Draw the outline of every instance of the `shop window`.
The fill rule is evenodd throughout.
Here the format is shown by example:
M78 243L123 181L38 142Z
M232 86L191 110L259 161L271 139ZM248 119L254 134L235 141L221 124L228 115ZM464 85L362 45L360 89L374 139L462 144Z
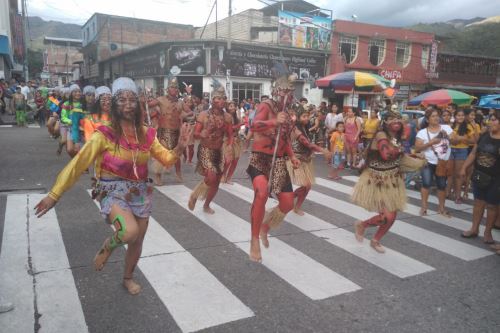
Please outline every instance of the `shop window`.
M372 39L369 43L368 54L369 60L370 58L370 63L375 66L380 66L384 60L385 56L385 42L384 40Z
M349 64L353 62L356 57L357 53L357 37L340 36L338 53L345 59L347 64Z
M428 69L429 61L430 50L430 46L428 45L423 45L422 48L421 63L423 68L426 70Z
M410 60L410 57L411 47L410 43L401 42L397 42L396 45L396 64L401 67L405 67L409 64Z
M232 87L232 97L234 100L241 101L242 99L246 99L250 98L255 99L260 99L261 93L261 84L248 83L238 82L233 82Z

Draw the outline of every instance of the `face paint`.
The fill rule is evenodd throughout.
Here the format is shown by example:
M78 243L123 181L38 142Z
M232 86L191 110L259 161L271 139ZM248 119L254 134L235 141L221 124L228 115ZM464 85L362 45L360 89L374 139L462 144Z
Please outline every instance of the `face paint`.
M388 127L393 132L399 132L401 130L402 126L402 125L401 121L394 121L390 123Z

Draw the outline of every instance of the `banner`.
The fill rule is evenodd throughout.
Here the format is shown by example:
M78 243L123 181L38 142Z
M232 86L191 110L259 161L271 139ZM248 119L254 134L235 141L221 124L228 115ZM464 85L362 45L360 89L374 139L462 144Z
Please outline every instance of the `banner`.
M213 75L225 75L229 72L231 76L251 77L260 78L273 78L275 69L285 63L288 68L289 72L296 73L299 80L313 80L325 75L324 71L325 65L325 57L320 55L299 55L294 53L277 51L270 51L241 48L234 47L230 50L226 50L220 53L218 49L212 51L211 59L212 63L211 67Z
M329 18L294 12L284 11L279 11L279 26L278 30L279 38L279 45L301 48L324 50L330 50L331 46L331 38L332 20Z
M181 74L193 74L202 75L206 74L205 65L205 53L202 46L172 46L169 52L170 57L169 64L170 68L175 66L179 69Z

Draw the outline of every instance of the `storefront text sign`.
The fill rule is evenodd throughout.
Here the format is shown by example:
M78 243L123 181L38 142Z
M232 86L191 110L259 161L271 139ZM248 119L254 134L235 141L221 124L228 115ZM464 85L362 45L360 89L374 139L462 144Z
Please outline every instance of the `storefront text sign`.
M387 70L385 69L380 71L380 75L385 78L390 80L393 79L400 80L402 79L402 75L401 71L397 70Z

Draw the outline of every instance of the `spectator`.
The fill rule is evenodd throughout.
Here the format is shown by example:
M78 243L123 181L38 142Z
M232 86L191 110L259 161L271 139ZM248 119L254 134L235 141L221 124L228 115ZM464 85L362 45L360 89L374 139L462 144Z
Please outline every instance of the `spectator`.
M495 113L490 115L490 125L488 131L481 135L477 143L460 170L460 176L465 178L468 166L474 165L474 171L472 179L474 200L473 213L473 223L471 229L463 232L461 235L465 238L473 238L478 236L479 232L479 228L486 207L486 225L483 237L483 241L488 244L493 244L494 242L491 231L495 224L500 205L500 126L499 122L500 116L500 112L498 109ZM492 247L500 254L500 245L497 244Z
M345 148L345 143L344 122L340 121L336 123L336 129L331 136L330 141L330 150L332 153L331 167L330 172L328 178L335 180L339 180L343 178L339 176L340 169L341 171L344 167L345 159L346 155Z
M456 204L462 204L463 200L461 196L461 190L464 179L458 175L459 174L464 162L467 158L469 144L475 144L475 139L474 128L468 123L464 110L459 110L455 112L455 120L452 126L453 132L451 135L450 140L452 144L451 149L450 164L449 166L452 171L452 173L448 179L447 194L451 195L451 186L453 186L454 199Z
M420 130L417 134L415 148L417 152L423 152L428 164L421 170L422 181L421 196L422 206L420 212L421 216L427 215L428 200L430 188L434 177L436 184L439 204L438 213L447 217L451 217L450 213L445 209L446 189L447 181L446 166L443 174L443 164L446 164L451 154L449 138L453 131L448 125L440 125L439 111L430 106L425 113L426 122L428 126Z
M375 108L370 111L369 119L368 117L363 124L362 133L363 144L365 148L370 144L374 136L378 131L379 126L380 122L378 118L378 109Z
M347 154L347 163L346 168L355 167L357 162L358 146L360 135L362 129L362 125L360 120L355 114L352 108L348 108L344 122L345 130L345 143Z

